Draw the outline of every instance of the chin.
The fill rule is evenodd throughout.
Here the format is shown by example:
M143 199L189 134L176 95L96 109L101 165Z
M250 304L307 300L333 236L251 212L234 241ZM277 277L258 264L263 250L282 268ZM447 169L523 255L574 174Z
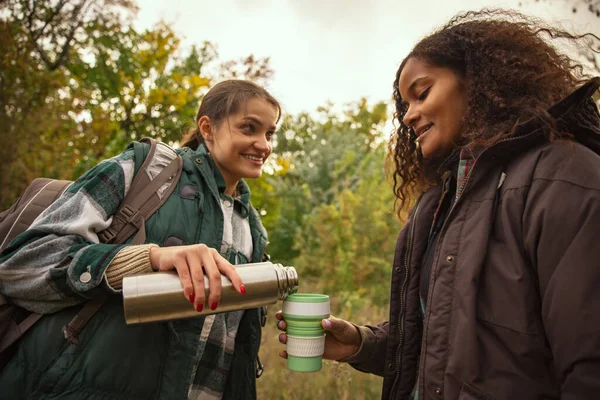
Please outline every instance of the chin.
M436 141L427 140L426 142L421 144L421 152L424 159L432 159L442 157L447 153L448 153L443 145ZM434 137L432 138L426 138L429 139L435 139Z
M421 153L423 157L423 159L428 159L432 157L433 155L431 149L430 149L426 146L421 146Z
M262 169L258 171L250 171L243 175L245 176L242 176L246 179L259 179L262 174Z

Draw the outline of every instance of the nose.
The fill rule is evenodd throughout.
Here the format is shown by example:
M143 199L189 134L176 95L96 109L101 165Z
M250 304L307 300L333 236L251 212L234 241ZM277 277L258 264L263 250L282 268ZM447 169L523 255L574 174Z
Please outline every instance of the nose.
M260 135L254 143L254 147L261 152L267 154L267 155L271 153L272 149L272 147L271 142L267 139L266 135Z
M406 113L403 118L403 123L409 127L413 127L420 117L420 113L413 106L409 106L409 107Z

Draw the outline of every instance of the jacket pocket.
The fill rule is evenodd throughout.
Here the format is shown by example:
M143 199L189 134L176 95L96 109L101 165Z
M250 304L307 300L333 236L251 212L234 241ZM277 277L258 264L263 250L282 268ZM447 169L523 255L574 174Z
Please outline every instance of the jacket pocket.
M461 390L458 397L458 400L493 400L493 398L489 396L485 395L467 383L463 382L461 386Z

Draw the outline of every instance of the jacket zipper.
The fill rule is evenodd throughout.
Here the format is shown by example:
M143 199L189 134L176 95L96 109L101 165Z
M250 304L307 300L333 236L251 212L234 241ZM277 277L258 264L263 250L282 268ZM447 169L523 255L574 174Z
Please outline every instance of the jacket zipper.
M403 316L404 310L404 297L408 275L408 264L410 256L410 248L412 239L412 235L414 232L414 222L416 219L419 203L418 203L415 210L415 213L411 222L412 223L411 230L407 239L407 247L405 261L405 278L401 290L401 302L399 316L400 316L399 325L399 344L396 353L396 366L397 372L390 394L390 399L394 398L394 393L400 377L399 366L400 368L400 355L403 342L404 324ZM436 250L437 253L445 236L447 222L460 199L461 199L466 191L467 186L475 168L475 163L466 178L464 187L462 193L455 201L448 213L440 231L440 236ZM424 366L423 359L424 361L423 340L421 346L421 351L419 364L419 368L417 372L417 379L421 376L421 372ZM500 141L493 146L509 141L522 139L524 137L512 137ZM489 149L488 147L479 155L478 159ZM419 384L419 385L424 384L423 378ZM421 393L418 397L422 397Z
M475 168L475 163L466 177L464 187L461 194L454 202L446 217L444 222L440 231L440 236L437 243L436 250L434 254L437 254L437 258L434 260L436 268L438 263L439 257L439 250L443 241L446 232L447 222L450 218L451 214L455 208L457 204L464 194L473 171ZM421 373L424 366L425 351L424 346L424 339L421 342L421 351L419 363L419 369L417 372L417 384L424 386L425 383L423 374ZM432 265L431 275L430 279L429 286L431 286L431 281L435 275L433 266ZM428 319L425 315L423 318L424 324L428 323ZM425 392L423 391L419 391L417 387L417 392ZM425 334L425 328L422 333ZM427 301L427 305L431 302ZM421 398L421 395L418 396Z
M440 236L436 247L436 251L434 254L438 255L434 261L437 268L439 257L439 250L445 237L447 222L459 201L464 197L471 175L472 176L476 166L476 161L475 161L465 180L464 186L460 196L455 201L448 213L440 231ZM419 384L424 386L424 377L421 373L424 365L424 359L425 355L424 348L424 342L422 339L421 346L421 351L419 365L419 369L417 372L417 379L421 377ZM496 143L496 145L504 142L521 139L519 138L507 138ZM479 156L478 159L489 149L489 148L483 151ZM435 274L431 274L429 285L431 285L431 281ZM424 317L424 323L428 323L428 318ZM425 333L424 329L423 333Z
M394 398L395 389L400 379L400 360L403 343L404 325L404 313L405 303L406 287L408 282L409 272L409 267L411 252L412 240L415 229L415 223L419 208L420 202L418 202L416 206L414 215L410 222L411 226L407 236L406 249L404 263L405 271L400 293L400 307L398 320L399 322L398 327L399 343L397 347L395 360L396 374L390 393L390 398Z

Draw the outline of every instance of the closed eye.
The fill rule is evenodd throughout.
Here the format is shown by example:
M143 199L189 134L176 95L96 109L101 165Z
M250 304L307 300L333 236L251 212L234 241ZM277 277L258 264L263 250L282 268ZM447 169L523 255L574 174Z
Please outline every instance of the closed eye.
M431 86L424 90L419 94L417 99L420 101L421 101L425 100L431 88Z

